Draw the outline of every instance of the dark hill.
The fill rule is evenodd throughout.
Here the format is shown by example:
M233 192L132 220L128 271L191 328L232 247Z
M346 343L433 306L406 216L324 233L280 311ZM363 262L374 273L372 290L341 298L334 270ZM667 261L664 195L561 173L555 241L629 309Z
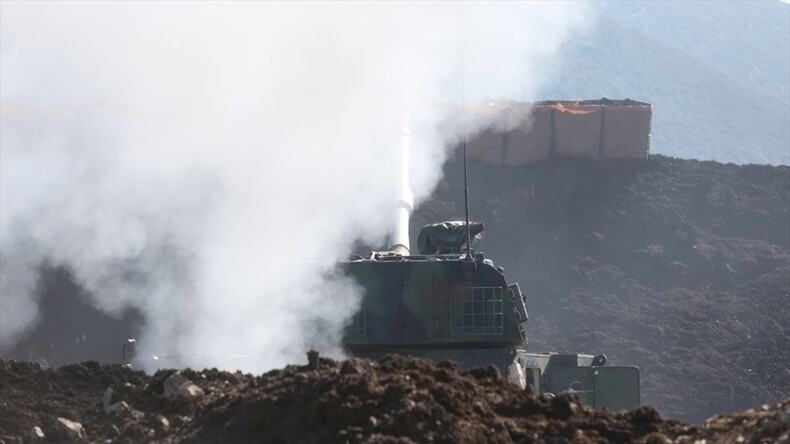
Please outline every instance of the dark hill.
M787 164L790 160L790 131L787 123L790 117L790 5L775 2L675 2L671 3L613 2L600 9L600 15L587 31L564 47L561 55L562 67L550 75L551 82L542 97L630 97L654 104L653 132L651 145L652 152L681 157L691 157L729 162Z
M521 167L497 167L475 162L470 165L472 219L486 222L485 237L479 249L505 269L510 281L518 281L529 298L531 347L535 350L563 350L607 354L613 363L638 365L642 375L643 401L671 417L697 422L715 413L733 411L790 397L790 208L790 168L752 165L743 166L652 156L646 161L595 161L559 159ZM445 170L446 181L435 198L450 204L425 203L418 212L420 218L463 217L461 165L451 160ZM454 207L456 211L438 215L434 210Z

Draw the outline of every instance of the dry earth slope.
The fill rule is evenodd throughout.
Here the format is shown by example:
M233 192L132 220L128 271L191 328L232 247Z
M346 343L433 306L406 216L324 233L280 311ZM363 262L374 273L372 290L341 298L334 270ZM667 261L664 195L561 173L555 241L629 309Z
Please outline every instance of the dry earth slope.
M669 417L698 422L714 414L734 411L790 397L790 170L787 166L739 165L651 156L648 160L552 160L521 167L503 167L471 162L470 173L472 219L486 222L485 237L478 248L504 268L510 281L518 281L529 298L531 348L535 350L562 350L608 354L611 363L638 365L642 376L642 400ZM440 184L434 197L418 210L417 223L438 218L462 217L462 167L457 159L446 164L446 183Z

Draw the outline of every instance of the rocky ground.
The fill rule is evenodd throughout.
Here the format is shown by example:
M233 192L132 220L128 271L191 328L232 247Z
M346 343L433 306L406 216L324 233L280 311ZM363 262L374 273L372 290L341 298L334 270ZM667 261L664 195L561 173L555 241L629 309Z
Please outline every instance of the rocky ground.
M33 362L0 361L0 440L5 443L58 441L135 443L142 442L178 443L327 442L575 442L579 443L620 442L667 443L740 442L755 443L790 442L790 400L734 415L711 418L703 426L662 419L655 409L645 406L626 413L590 409L571 396L541 397L519 389L504 380L494 366L461 373L453 362L434 363L426 360L390 355L378 361L359 359L340 361L319 358L305 366L292 366L257 376L213 370L162 370L151 376L117 366L86 362L49 370Z
M519 167L503 167L474 162L469 165L472 219L486 222L486 233L478 249L506 269L508 280L518 282L529 298L531 347L535 350L560 350L607 354L611 363L638 365L642 376L642 400L669 417L698 423L717 413L731 412L790 398L790 167L724 164L653 156L646 160L593 161L560 159ZM435 198L420 207L415 225L426 220L463 217L462 164L457 160L448 162L445 172L446 182L438 186Z
M612 364L638 365L642 376L642 400L665 417L703 425L693 426L663 421L648 407L625 415L591 411L579 406L561 422L558 411L570 409L570 398L552 401L506 392L502 381L458 372L449 364L437 367L418 361L391 359L385 363L322 361L320 369L291 368L256 377L207 371L186 373L205 393L199 402L184 404L160 395L163 373L151 378L112 367L82 364L44 371L34 365L4 361L1 392L0 430L8 441L38 425L46 436L57 436L57 416L82 423L90 440L128 434L128 441L161 440L223 441L226 436L243 441L259 435L275 440L288 438L267 433L295 433L303 441L343 439L386 440L395 435L419 441L459 437L530 441L533 431L549 440L581 439L646 440L653 431L675 440L683 436L737 443L738 433L748 442L760 442L771 416L785 423L790 380L790 167L736 165L652 156L647 160L552 160L520 167L504 167L470 162L472 219L486 222L486 236L479 248L528 294L531 319L529 325L531 349L605 353ZM123 319L112 319L88 306L85 296L62 267L46 268L40 283L42 323L3 357L46 362L53 367L86 360L120 362L122 340L135 335L140 319L131 312ZM463 217L461 163L451 158L434 196L417 210L411 232L415 237L420 224ZM101 396L110 385L129 406L133 416L122 420L102 414ZM431 388L447 371L458 385L443 395ZM286 411L308 424L322 424L313 435L280 415ZM157 415L163 415L176 434L159 432ZM286 400L291 389L318 405ZM415 421L422 429L410 429L400 417ZM416 403L411 407L396 406L395 398ZM770 407L750 413L734 413L766 404ZM705 419L721 413L733 414L705 423ZM363 384L353 372L362 372L370 381ZM770 432L768 442L779 439L781 432ZM416 369L430 373L422 380ZM321 387L313 395L306 387Z

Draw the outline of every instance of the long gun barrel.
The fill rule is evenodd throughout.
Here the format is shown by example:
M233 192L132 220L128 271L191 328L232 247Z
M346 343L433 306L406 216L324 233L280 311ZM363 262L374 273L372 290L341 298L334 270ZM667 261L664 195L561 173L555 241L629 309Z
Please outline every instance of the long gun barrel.
M399 176L397 197L395 209L393 211L391 226L388 243L389 245L388 251L401 255L410 255L409 224L411 214L413 210L413 193L410 187L409 171L410 153L410 128L409 115L404 115L403 120L399 158Z

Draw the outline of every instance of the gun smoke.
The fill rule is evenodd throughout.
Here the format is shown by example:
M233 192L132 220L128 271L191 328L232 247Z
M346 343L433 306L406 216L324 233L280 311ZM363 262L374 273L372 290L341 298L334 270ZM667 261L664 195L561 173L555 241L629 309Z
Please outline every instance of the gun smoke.
M329 355L341 355L340 333L358 307L359 295L353 283L333 272L335 262L347 256L355 240L378 245L384 240L396 178L399 115L410 112L412 125L411 184L417 200L428 195L439 178L450 143L438 128L443 116L433 102L460 101L462 58L467 100L504 97L527 100L535 98L559 47L590 13L578 3L305 4L255 3L3 3L0 18L0 99L3 108L0 135L0 349L9 347L37 323L36 281L42 264L66 265L97 307L116 316L131 307L141 311L146 321L141 347L175 353L206 353L201 365L257 372L301 360L311 346ZM230 354L248 354L252 359L227 361Z

